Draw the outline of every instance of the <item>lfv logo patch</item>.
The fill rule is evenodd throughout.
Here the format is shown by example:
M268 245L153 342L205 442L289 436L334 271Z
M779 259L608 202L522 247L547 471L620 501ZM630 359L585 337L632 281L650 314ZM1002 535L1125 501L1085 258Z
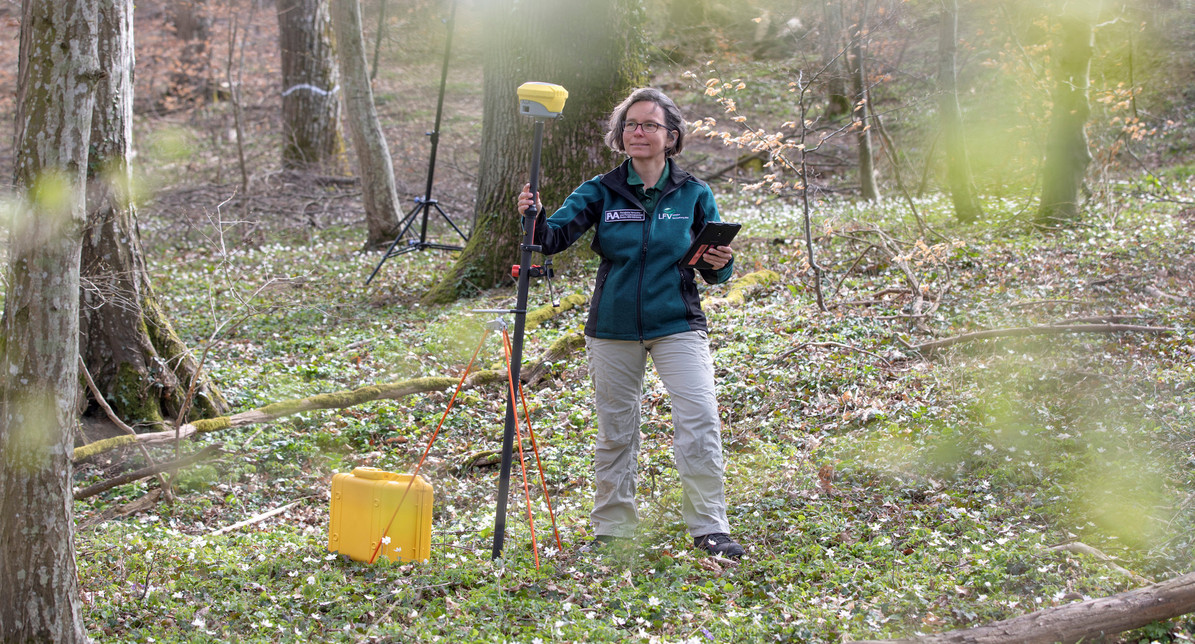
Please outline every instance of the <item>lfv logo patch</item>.
M604 212L604 222L642 222L646 220L646 213L640 210L612 210Z
M658 214L658 220L690 220L690 215L683 213L675 212L673 208L670 207L665 209Z

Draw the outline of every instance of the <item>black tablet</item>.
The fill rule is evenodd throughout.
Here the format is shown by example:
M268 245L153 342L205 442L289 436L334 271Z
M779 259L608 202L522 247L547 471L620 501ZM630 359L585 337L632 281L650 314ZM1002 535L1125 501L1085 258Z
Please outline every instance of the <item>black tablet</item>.
M683 266L696 269L713 269L711 265L704 261L703 256L711 246L724 246L729 244L741 228L741 224L726 222L706 222L679 263Z

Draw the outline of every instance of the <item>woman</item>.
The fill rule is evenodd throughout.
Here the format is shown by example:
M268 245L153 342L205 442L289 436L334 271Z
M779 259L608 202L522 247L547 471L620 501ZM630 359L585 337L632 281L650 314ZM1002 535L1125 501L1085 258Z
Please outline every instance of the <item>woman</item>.
M728 534L719 420L712 361L693 269L678 264L703 222L720 220L711 189L676 165L670 158L684 148L685 124L677 106L658 89L636 89L611 113L606 143L629 158L620 166L579 186L549 219L539 206L533 239L549 255L566 249L591 227L596 228L591 248L601 257L585 332L598 421L595 455L596 488L592 513L595 540L587 549L598 549L634 535L639 519L635 499L640 430L640 404L648 354L672 399L673 449L682 487L682 514L696 546L716 555L737 558L745 552ZM712 248L703 257L714 268L698 271L707 283L724 283L733 273L733 253L729 245ZM534 202L526 185L517 200L520 214Z

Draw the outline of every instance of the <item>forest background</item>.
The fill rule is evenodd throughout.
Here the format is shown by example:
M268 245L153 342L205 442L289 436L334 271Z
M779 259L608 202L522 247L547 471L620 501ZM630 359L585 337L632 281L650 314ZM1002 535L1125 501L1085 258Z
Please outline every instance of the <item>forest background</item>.
M630 58L649 82L673 95L694 127L681 164L713 185L725 218L743 223L735 281L706 289L719 377L733 530L749 551L741 563L700 557L686 543L669 440L668 401L658 380L648 377L641 462L644 526L633 548L601 557L585 556L594 420L579 333L596 260L582 250L558 261L553 293L536 281L531 292L537 315L528 330L525 367L539 456L552 510L539 490L512 493L505 556L490 560L505 398L500 341L482 336L489 310L513 306L513 283L461 265L471 253L422 248L380 261L395 228L376 232L365 215L370 189L359 177L359 145L345 134L340 157L313 169L287 160L278 1L137 2L132 148L136 225L153 291L216 402L178 421L177 406L146 415L116 392L104 394L122 423L142 432L201 428L187 439L75 453L72 478L80 625L97 641L323 640L580 641L842 641L946 632L1078 604L1195 573L1195 462L1192 312L1195 278L1191 105L1195 102L1195 6L1183 0L1124 3L959 2L955 91L942 83L942 17L955 3L906 1L818 3L773 0L613 3L644 22L645 47ZM423 198L445 46L453 33L432 195L467 233L487 229L485 194L509 195L524 177L485 158L494 33L487 3L392 2L361 4L373 98L402 204ZM331 475L361 466L411 472L427 449L421 472L436 489L432 554L428 563L361 564L327 553ZM1070 7L1091 7L1088 111L1080 121L1083 150L1070 211L1048 210L1050 145L1060 110ZM19 6L0 5L0 118L16 121ZM1107 630L1109 641L1190 641L1195 621L1176 613ZM80 422L69 438L81 448L122 433L80 380ZM573 186L559 177L605 170L611 157L596 154L573 169L549 155L543 179L550 207ZM970 179L958 179L943 95L957 97ZM524 143L507 149L520 169L532 129L511 103L504 131ZM201 39L181 40L180 4L202 17ZM480 370L446 414L454 389L480 345ZM428 236L450 245L464 241L434 213ZM503 239L488 262L518 262L517 240ZM17 147L5 139L0 164L17 176ZM508 67L494 73L512 90L522 79ZM564 117L586 100L575 84ZM233 419L203 426L202 415ZM957 186L974 187L969 206Z

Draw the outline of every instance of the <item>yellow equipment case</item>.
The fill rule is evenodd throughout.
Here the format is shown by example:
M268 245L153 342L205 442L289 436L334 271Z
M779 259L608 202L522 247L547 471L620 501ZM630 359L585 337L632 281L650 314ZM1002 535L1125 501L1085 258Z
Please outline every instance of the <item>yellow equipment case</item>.
M433 487L421 477L394 473L370 467L357 467L350 473L336 473L332 479L328 548L330 552L348 555L352 560L368 562L385 556L393 561L402 560L425 562L429 559L433 500ZM384 542L381 551L373 557L380 540Z

